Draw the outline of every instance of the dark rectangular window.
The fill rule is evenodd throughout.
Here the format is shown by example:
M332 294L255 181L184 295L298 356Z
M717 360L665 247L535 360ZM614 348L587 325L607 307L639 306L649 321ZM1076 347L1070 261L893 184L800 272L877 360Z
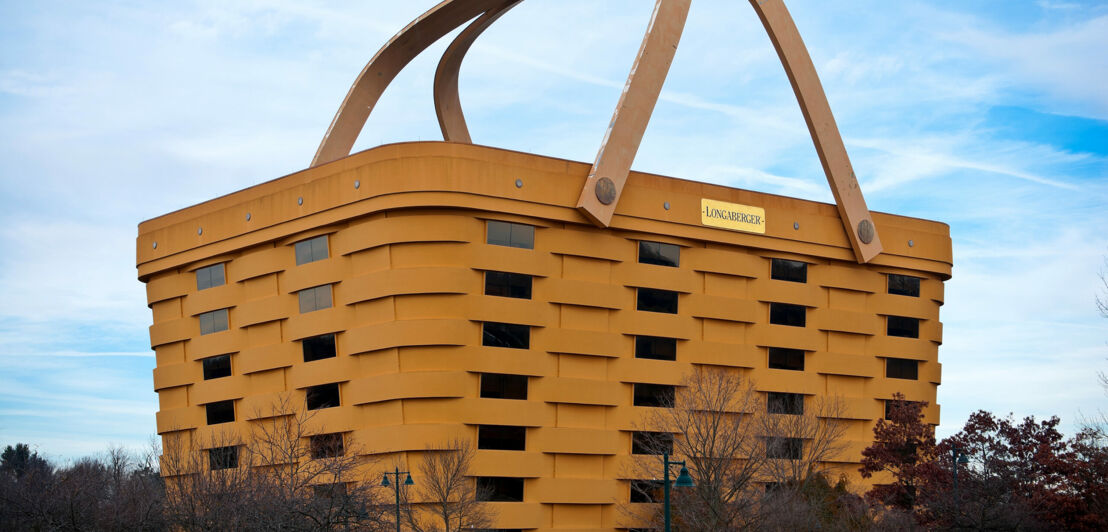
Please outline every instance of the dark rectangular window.
M804 397L802 394L790 393L767 392L767 412L773 414L803 415L804 411Z
M343 437L342 433L330 433L311 436L309 439L309 445L311 458L315 459L339 457L344 455Z
M204 335L228 330L228 309L220 309L218 310L202 313L197 316L200 324L200 334Z
M477 491L477 497L478 501L487 502L522 502L524 494L524 478L502 477L476 477Z
M676 358L676 348L677 340L673 338L668 338L648 336L635 336L635 357L646 359L674 361Z
M306 389L306 405L308 410L313 410L340 406L339 383L331 383L310 387Z
M638 288L637 293L637 309L641 311L676 314L678 311L678 293L673 291L647 288Z
M528 395L528 376L518 375L487 373L482 373L480 379L480 397L484 398L503 399L526 400Z
M324 359L336 357L336 345L335 334L331 333L313 337L305 338L301 341L304 362L309 362Z
M213 357L202 359L203 375L203 380L209 380L231 376L231 366L230 355L222 355Z
M661 492L663 488L662 481L652 480L631 480L630 485L630 503L648 503L661 502L664 497Z
M888 274L888 293L891 294L908 296L913 297L919 297L920 293L920 278L909 276L893 274Z
M221 286L225 284L225 278L224 263L219 263L208 267L200 268L195 271L197 290L202 290L213 287Z
M802 458L803 452L803 440L800 438L776 437L766 437L766 457L772 459L779 459L798 460Z
M887 318L887 335L890 336L910 338L919 338L919 319L915 318L889 315Z
M531 299L532 293L532 278L530 275L514 273L493 271L485 271L485 295L525 299Z
M806 327L806 307L799 305L780 303L770 303L770 324L798 327Z
M886 377L890 378L918 380L918 360L894 358L886 358Z
M664 432L653 432L637 431L632 433L632 454L649 455L673 454L673 434Z
M306 313L332 307L332 295L331 284L320 286L306 289L298 291L300 313Z
M526 444L526 428L517 426L487 425L480 425L478 428L478 449L518 451L524 451Z
M806 283L807 277L807 263L799 261L773 258L771 262L771 278L773 279L801 283Z
M673 407L675 400L675 387L671 385L652 384L644 383L634 383L633 406L660 407Z
M769 358L768 365L770 369L778 369L798 371L803 371L805 363L805 353L803 350L782 348L770 347L768 351Z
M530 326L525 325L491 322L483 322L483 328L482 345L492 347L497 347L519 349L529 349L529 340Z
M300 265L321 260L328 258L327 236L324 235L295 243L295 248L296 264Z
M639 246L638 260L640 263L673 267L679 267L680 247L676 245L656 242L640 241Z
M212 425L226 423L235 421L234 400L228 400L210 403L205 405L207 424Z
M527 249L534 249L534 227L529 225L491 220L487 222L487 244Z
M223 447L213 448L208 450L209 466L212 471L225 469L238 468L238 446Z
M347 494L347 488L344 482L335 482L330 484L320 484L311 486L313 496L318 499L344 499Z

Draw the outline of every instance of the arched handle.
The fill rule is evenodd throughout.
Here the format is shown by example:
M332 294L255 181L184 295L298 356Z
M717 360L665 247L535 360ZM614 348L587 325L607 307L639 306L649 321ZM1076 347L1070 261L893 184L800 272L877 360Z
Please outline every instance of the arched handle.
M358 76L331 123L311 163L313 167L347 156L376 103L396 75L413 59L437 40L466 22L490 10L513 4L520 0L444 0L411 23L390 39L370 61Z
M501 5L485 12L458 35L444 53L437 68L434 81L434 98L436 113L445 141L451 142L472 143L460 101L458 86L459 72L463 59L474 42L484 31L509 10L519 4L520 0L508 0Z
M445 0L411 23L387 43L362 71L340 108L311 165L316 166L348 155L370 112L392 79L417 55L448 32L477 17L448 48L440 62L435 77L435 107L445 140L471 143L458 95L458 75L463 58L480 33L522 0ZM577 209L597 226L609 226L634 159L671 64L684 27L691 0L656 0L654 12L631 72L578 201ZM797 98L825 172L857 261L864 264L880 253L882 247L815 68L783 0L750 0L778 53Z
M783 0L750 0L771 39L793 88L836 202L837 207L858 263L868 262L881 253L883 248L850 161L831 109L809 53Z

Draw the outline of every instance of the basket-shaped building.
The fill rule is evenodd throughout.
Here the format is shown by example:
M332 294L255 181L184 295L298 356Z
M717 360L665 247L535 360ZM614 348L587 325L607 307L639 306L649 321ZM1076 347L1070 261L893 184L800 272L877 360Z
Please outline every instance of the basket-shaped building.
M777 46L809 122L838 204L831 205L628 170L671 57L656 51L675 46L689 2L661 0L598 161L588 164L470 144L456 99L456 73L470 41L516 1L442 2L391 41L360 75L311 168L140 223L136 261L154 316L149 338L157 356L158 432L201 447L232 431L249 438L251 424L279 413L274 404L312 410L311 430L338 438L373 467L401 464L416 473L427 446L461 440L477 447L469 474L493 493L497 529L614 529L631 527L636 436L650 429L651 412L678 403L689 374L704 368L738 373L761 394L813 403L834 397L842 444L826 468L856 478L861 454L894 394L926 403L925 419L938 423L940 308L951 267L949 228L941 223L867 211L835 127L811 64L780 1L752 2ZM436 95L446 141L388 144L347 156L365 116L394 73L440 34L472 19L440 64Z

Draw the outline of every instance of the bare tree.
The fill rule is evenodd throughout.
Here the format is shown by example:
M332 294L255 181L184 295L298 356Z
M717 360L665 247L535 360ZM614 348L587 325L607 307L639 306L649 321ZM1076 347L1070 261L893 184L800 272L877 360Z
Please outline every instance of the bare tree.
M814 475L822 474L826 462L841 450L840 440L845 428L834 418L841 413L841 402L832 399L814 400L802 414L768 414L765 396L736 370L716 367L698 367L684 379L673 402L655 410L645 418L636 446L639 454L659 454L666 452L685 460L696 484L694 488L672 490L674 522L689 530L739 530L758 529L768 508L767 486L777 486L799 492ZM661 459L637 456L629 476L647 481L632 482L633 499L660 501ZM628 520L640 521L644 516L643 509L635 505L628 513ZM661 521L660 508L646 511L645 517L656 525Z
M173 527L183 530L216 530L251 529L259 499L254 476L249 467L239 467L239 457L236 453L234 467L230 467L230 458L225 457L224 463L212 467L210 451L214 449L241 449L241 442L226 433L215 434L207 442L193 441L192 431L180 431L167 434L163 439L164 446L161 458L161 472L166 483L166 518Z
M1103 318L1108 318L1108 256L1104 260L1104 266L1099 275L1101 283L1100 293L1095 296L1095 301L1098 312ZM1108 374L1101 370L1098 374L1098 379L1100 384L1106 393L1108 393ZM1108 421L1108 417L1102 412L1099 421L1104 422Z
M1096 295L1095 300L1098 312L1104 317L1108 319L1108 256L1104 260L1104 267L1100 273L1099 276L1101 283L1100 293Z
M759 497L755 484L759 481L765 462L764 453L760 452L762 443L757 430L758 395L750 381L742 379L737 372L720 368L698 368L685 379L673 405L654 411L649 424L674 434L672 454L683 456L696 479L696 487L687 492L681 491L674 494L681 502L675 518L693 528L707 530L741 529L750 525Z
M455 532L466 530L491 528L494 516L491 509L480 501L475 479L469 475L475 451L472 442L461 439L455 439L445 443L428 446L422 457L423 461L418 468L418 505L406 504L406 520L411 529L417 532Z
M286 400L272 406L266 416L259 412L249 426L250 432L245 439L232 432L215 433L207 442L192 442L188 432L176 433L166 438L166 449L162 456L163 474L167 477L168 514L173 525L185 530L383 530L385 508L374 482L364 476L369 464L361 464L349 436L326 432L312 420L314 413L292 407Z
M5 453L3 466L0 470L0 530L104 530L139 531L164 529L161 480L151 462L136 458L121 448L113 447L103 455L82 458L58 468L36 455L24 453L26 446L17 445L13 453Z
M785 487L794 491L803 491L807 482L825 475L829 461L839 457L845 447L841 439L847 427L841 419L843 412L842 400L832 397L814 397L801 404L795 413L770 413L766 402L757 417L763 439L767 459L764 463L763 476L767 481L778 487Z

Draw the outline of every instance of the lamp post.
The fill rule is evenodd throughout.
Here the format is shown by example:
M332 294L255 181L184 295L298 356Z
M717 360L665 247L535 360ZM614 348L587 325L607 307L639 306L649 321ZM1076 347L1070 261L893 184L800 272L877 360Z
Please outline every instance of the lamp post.
M952 451L953 469L953 490L956 498L957 497L958 481L958 473L959 465L966 465L969 461L967 455L961 452L957 446L952 446L951 453Z
M401 532L400 505L400 485L401 487L400 475L403 474L407 475L402 484L410 487L414 482L409 472L405 471L399 471L398 467L394 467L394 472L385 472L382 481L381 486L386 487L390 486L389 476L393 475L395 479L394 487L395 489L395 502L396 528L397 532Z
M670 461L668 453L663 453L664 471L664 532L671 532L670 481L670 466L681 465L679 473L674 485L678 487L694 487L695 485L685 466L685 461Z

